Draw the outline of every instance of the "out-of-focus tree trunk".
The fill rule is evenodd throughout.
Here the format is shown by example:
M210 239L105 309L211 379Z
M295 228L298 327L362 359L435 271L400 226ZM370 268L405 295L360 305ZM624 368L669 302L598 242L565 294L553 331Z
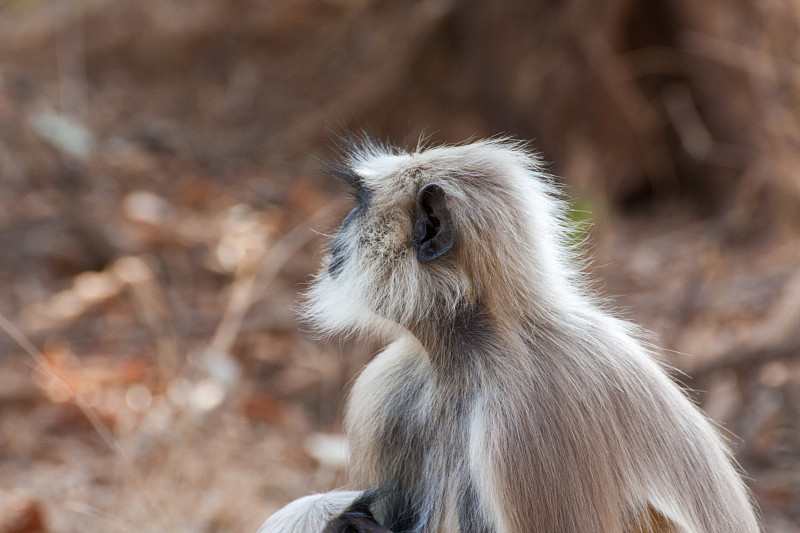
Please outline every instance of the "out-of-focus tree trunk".
M663 199L688 198L706 212L725 213L730 228L737 230L799 211L800 180L794 171L800 163L800 46L800 8L789 0L770 3L676 0L497 0L489 3L472 0L254 0L146 1L138 2L101 1L85 5L82 12L90 98L102 98L107 87L128 87L138 115L182 123L182 131L171 134L211 163L234 159L278 162L313 151L339 129L362 130L413 145L422 133L442 142L503 133L531 139L579 193L609 200L617 208L632 208ZM61 21L39 17L0 20L9 47L0 48L1 61L19 61L52 43ZM112 131L119 117L100 117ZM159 80L158 92L147 83L156 74ZM229 125L246 134L228 136Z

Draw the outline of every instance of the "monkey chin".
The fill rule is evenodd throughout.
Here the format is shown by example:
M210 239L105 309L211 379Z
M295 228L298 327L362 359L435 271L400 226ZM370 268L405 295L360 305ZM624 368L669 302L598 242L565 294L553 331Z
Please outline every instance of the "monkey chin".
M341 336L346 338L355 336L388 342L411 333L396 322L380 316L369 308L365 298L361 297L362 290L358 283L351 278L351 273L348 269L335 279L325 267L317 274L311 287L304 295L301 313L303 318L314 325L321 337Z

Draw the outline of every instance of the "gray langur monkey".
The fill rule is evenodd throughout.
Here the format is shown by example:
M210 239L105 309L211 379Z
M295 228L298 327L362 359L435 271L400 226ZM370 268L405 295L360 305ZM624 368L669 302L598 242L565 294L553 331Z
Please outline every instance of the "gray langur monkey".
M463 145L422 149L409 153L368 143L352 152L335 174L352 185L360 200L331 241L325 263L309 293L308 314L325 333L364 333L392 341L363 369L351 393L344 421L351 453L350 483L365 492L335 492L306 497L287 506L262 525L261 533L409 532L414 533L623 533L674 532L752 533L760 528L747 492L717 431L669 378L630 325L614 317L589 292L568 244L565 207L537 160L520 143L490 139Z

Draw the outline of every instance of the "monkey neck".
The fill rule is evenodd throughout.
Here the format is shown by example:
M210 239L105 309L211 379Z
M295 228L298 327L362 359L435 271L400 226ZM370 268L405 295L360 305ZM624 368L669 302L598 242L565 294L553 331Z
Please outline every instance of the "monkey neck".
M438 313L434 310L418 322L407 327L425 349L434 368L449 375L457 376L465 372L474 376L474 371L497 370L497 364L506 365L513 354L527 353L529 336L538 332L546 337L564 333L562 324L566 321L534 304L524 307L488 305L481 301L470 305L461 305L454 311ZM571 315L573 322L583 315L576 307ZM489 311L498 309L514 312L502 314Z
M414 325L410 329L411 333L417 338L426 350L434 367L457 376L462 369L467 371L485 365L487 354L497 352L496 348L503 343L495 322L481 304L467 306L461 306L454 312L439 316L428 316L425 321Z

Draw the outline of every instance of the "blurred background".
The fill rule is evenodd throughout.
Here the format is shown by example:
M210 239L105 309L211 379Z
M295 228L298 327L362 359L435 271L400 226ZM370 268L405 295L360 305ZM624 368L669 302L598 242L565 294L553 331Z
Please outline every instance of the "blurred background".
M793 0L566 0L191 0L0 0L0 533L98 531L253 532L265 517L292 498L345 484L343 440L339 437L344 391L377 346L348 342L318 342L296 318L296 299L317 266L326 237L350 206L343 189L322 174L320 161L334 157L330 139L347 129L411 147L422 134L437 143L502 134L532 140L572 199L574 219L591 221L587 239L591 275L627 317L646 327L683 384L729 437L770 532L800 532L800 3Z

